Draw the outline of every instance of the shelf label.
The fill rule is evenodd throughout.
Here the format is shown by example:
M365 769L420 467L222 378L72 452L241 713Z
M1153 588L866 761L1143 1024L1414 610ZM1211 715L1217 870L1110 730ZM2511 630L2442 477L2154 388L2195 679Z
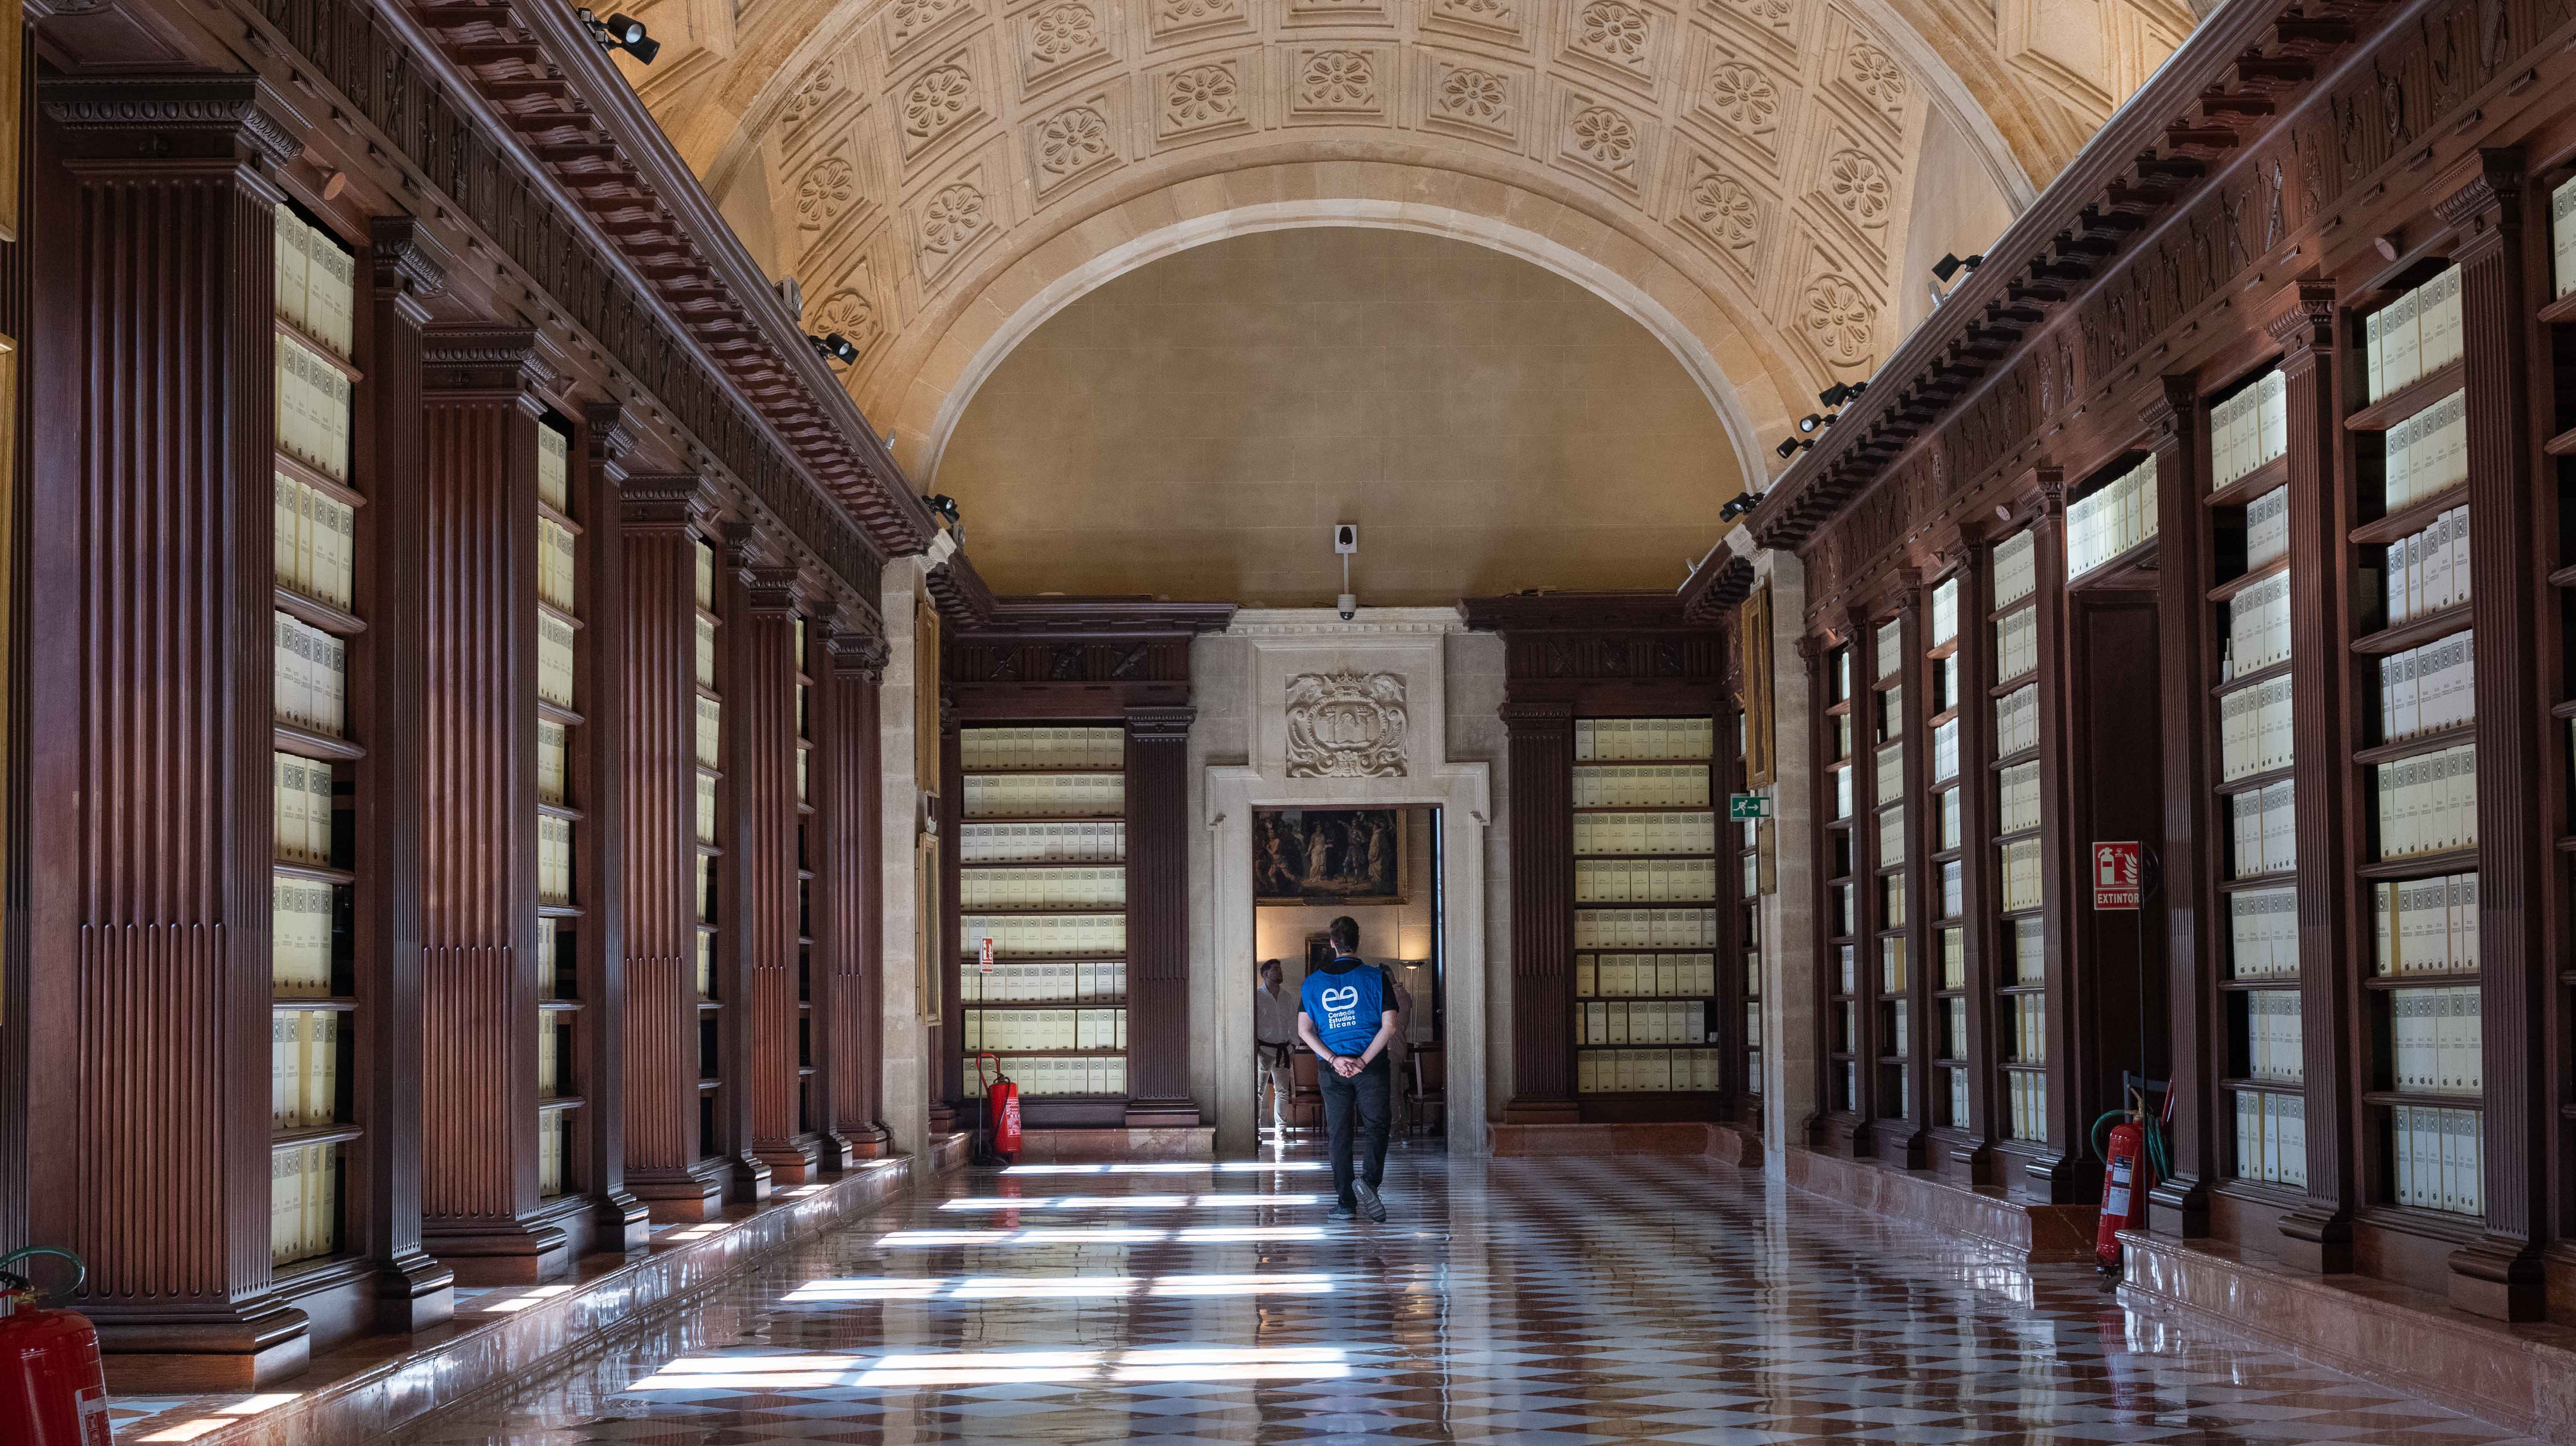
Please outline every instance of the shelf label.
M981 939L979 954L979 973L988 974L994 972L994 942L991 936L986 936Z
M2097 911L2140 909L2143 884L2142 845L2135 841L2097 842L2093 845L2094 907Z
M1729 799L1729 819L1733 821L1769 819L1772 815L1770 796L1756 793L1731 793Z

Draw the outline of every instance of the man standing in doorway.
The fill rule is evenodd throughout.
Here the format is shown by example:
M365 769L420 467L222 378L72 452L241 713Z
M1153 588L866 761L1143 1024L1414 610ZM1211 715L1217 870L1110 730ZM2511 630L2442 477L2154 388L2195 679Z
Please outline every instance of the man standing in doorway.
M1359 927L1349 915L1332 919L1327 931L1335 958L1302 980L1298 1036L1320 1059L1319 1079L1337 1200L1328 1218L1347 1221L1360 1213L1379 1223L1387 1218L1380 1192L1388 1141L1390 1070L1385 1053L1397 1029L1396 994L1386 971L1359 958ZM1366 1152L1355 1175L1353 1151L1354 1124L1366 1135Z
M1258 1095L1266 1085L1270 1098L1270 1113L1276 1141L1285 1144L1285 1108L1293 1089L1291 1059L1296 1033L1296 1006L1283 995L1284 972L1280 959L1261 960L1254 1002L1256 1045L1256 1126L1259 1120Z

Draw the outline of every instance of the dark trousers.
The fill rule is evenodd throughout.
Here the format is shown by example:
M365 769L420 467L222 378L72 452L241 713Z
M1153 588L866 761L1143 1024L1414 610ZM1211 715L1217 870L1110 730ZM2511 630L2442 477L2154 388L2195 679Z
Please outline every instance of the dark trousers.
M1374 1188L1382 1184L1390 1121L1390 1066L1383 1052L1354 1076L1346 1078L1326 1064L1318 1070L1331 1165L1339 1203L1354 1207L1354 1126L1365 1136L1365 1156L1359 1177Z

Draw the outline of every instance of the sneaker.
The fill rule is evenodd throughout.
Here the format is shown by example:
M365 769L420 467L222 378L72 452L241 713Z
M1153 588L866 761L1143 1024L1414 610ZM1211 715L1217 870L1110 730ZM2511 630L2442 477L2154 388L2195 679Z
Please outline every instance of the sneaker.
M1358 1199L1360 1210L1373 1222L1383 1223L1387 1218L1387 1213L1382 1197L1376 1187L1363 1180L1354 1182L1354 1192Z
M1358 1214L1352 1206L1337 1204L1327 1211L1327 1220L1336 1223L1355 1221Z

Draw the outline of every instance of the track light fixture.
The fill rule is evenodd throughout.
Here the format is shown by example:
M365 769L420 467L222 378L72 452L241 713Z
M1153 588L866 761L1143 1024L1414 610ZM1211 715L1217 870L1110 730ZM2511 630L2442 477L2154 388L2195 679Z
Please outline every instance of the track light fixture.
M818 336L809 334L807 338L817 351L828 359L837 361L845 365L854 364L859 355L858 349L837 331Z
M1946 253L1932 268L1934 276L1945 285L1963 270L1972 271L1982 264L1985 257L1981 254L1975 254L1963 259L1953 254Z
M1746 490L1722 506L1720 514L1720 521L1731 521L1754 510L1761 502L1763 494Z
M1833 424L1837 417L1830 414L1809 414L1799 420L1796 425L1801 434L1813 434Z
M961 524L961 510L955 498L945 494L924 494L921 499L926 508L934 514L942 518L953 528Z
M1775 449L1775 454L1784 459L1788 458L1798 451L1813 447L1813 438L1793 437L1783 440Z
M1819 403L1828 408L1837 408L1865 393L1868 387L1867 381L1848 383L1837 383L1819 394Z
M651 65L661 49L660 42L652 40L643 24L622 13L613 13L604 21L587 8L576 9L576 16L603 50L623 49L643 64Z

